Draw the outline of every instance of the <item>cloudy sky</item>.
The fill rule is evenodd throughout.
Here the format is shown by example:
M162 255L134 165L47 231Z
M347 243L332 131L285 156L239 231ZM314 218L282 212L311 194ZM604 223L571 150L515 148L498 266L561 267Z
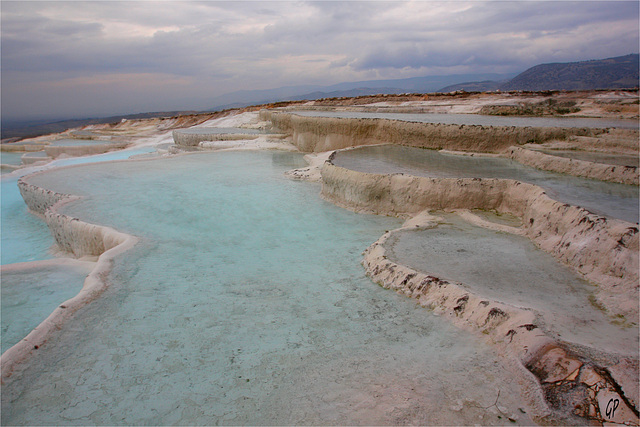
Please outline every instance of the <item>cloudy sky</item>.
M62 118L99 116L180 109L201 109L212 107L210 99L228 92L307 84L327 85L348 81L399 78L451 74L519 72L539 63L599 59L639 52L639 1L408 1L329 1L311 2L277 1L192 1L1 1L1 110L3 119Z

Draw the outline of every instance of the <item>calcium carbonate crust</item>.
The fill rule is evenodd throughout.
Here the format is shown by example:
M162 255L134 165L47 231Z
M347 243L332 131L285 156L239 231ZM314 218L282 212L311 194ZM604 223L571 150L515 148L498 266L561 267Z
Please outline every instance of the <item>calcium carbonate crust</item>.
M304 152L321 152L357 146L386 143L424 148L497 153L505 151L508 147L532 142L540 143L552 140L562 140L575 136L587 136L592 137L605 133L607 129L544 127L499 126L465 125L415 122L385 119L314 117L299 116L294 113L268 110L261 110L259 116L261 120L270 120L274 128L291 135L293 144Z
M23 339L2 354L0 359L2 380L10 376L18 364L23 362L40 349L55 331L61 329L64 323L79 309L96 299L108 286L107 278L115 257L133 247L139 241L136 237L120 232L108 227L91 224L57 212L64 204L76 199L76 197L51 191L29 183L27 177L18 180L19 189L27 205L31 211L43 217L50 229L58 246L63 250L76 258L97 258L94 268L86 278L81 290L77 295L62 303L41 323Z

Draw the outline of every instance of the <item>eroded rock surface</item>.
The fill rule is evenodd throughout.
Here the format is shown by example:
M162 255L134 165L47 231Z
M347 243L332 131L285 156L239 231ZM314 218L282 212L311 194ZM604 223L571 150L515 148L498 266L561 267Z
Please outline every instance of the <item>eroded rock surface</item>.
M572 348L572 344L553 340L542 328L543 320L536 311L490 300L461 286L428 274L417 271L392 261L387 255L386 242L397 230L387 233L365 251L363 263L368 275L380 285L416 299L421 304L448 318L460 327L477 331L486 336L506 354L517 358L539 380L544 397L556 421L563 423L584 424L589 422L638 424L637 381L638 359L599 352L580 352L580 348ZM436 225L435 218L423 213L407 223L403 228L432 227ZM610 372L616 372L615 378Z

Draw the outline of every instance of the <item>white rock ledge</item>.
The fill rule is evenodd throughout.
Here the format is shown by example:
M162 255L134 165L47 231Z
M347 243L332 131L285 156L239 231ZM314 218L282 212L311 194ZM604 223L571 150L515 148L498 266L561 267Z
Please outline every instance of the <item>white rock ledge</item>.
M181 129L175 129L172 134L175 144L181 146L198 146L201 142L220 141L226 141L249 140L257 139L261 134L239 133L209 133L211 134L203 133L198 134L196 133L189 133L185 132Z
M19 180L18 185L21 193L29 209L42 216L48 225L59 247L76 258L91 257L98 257L95 266L84 282L83 288L77 295L61 304L41 323L19 342L3 353L0 359L2 380L10 376L17 365L25 361L43 345L55 331L61 329L66 320L80 308L96 299L108 286L107 277L112 265L114 257L132 248L138 241L136 237L117 231L111 228L87 223L57 212L60 207L76 197L50 191L28 183L28 177Z
M466 125L412 122L386 119L315 117L297 115L293 112L269 110L261 110L259 114L260 119L270 121L274 128L291 135L292 143L304 152L321 152L363 145L380 144L396 144L424 148L497 153L504 152L508 147L529 142L540 143L553 140L564 140L573 136L585 136L594 137L605 133L607 129L583 128L536 127Z
M566 343L553 341L545 332L537 315L533 310L516 307L482 298L460 286L390 261L385 254L384 243L396 230L387 233L365 251L363 265L372 280L382 286L417 300L421 306L428 307L436 313L447 317L458 327L482 333L508 357L515 357L541 384L540 393L555 413L539 408L541 398L537 403L538 417L576 416L594 421L624 423L638 425L637 367L639 362L630 358L601 358L597 362L573 349ZM612 400L617 401L618 413L607 417L607 404ZM575 390L584 390L583 394L575 393Z

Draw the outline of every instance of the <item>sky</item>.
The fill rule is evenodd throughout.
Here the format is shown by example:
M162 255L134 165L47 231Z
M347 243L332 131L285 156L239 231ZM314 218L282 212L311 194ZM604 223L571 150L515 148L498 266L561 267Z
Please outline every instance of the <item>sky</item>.
M95 117L154 111L199 110L214 107L216 97L233 91L266 89L297 85L328 85L351 81L478 73L517 73L540 63L580 61L625 55L639 51L639 1L630 1L320 1L232 1L0 1L1 22L1 96L0 109L3 120L53 119Z

